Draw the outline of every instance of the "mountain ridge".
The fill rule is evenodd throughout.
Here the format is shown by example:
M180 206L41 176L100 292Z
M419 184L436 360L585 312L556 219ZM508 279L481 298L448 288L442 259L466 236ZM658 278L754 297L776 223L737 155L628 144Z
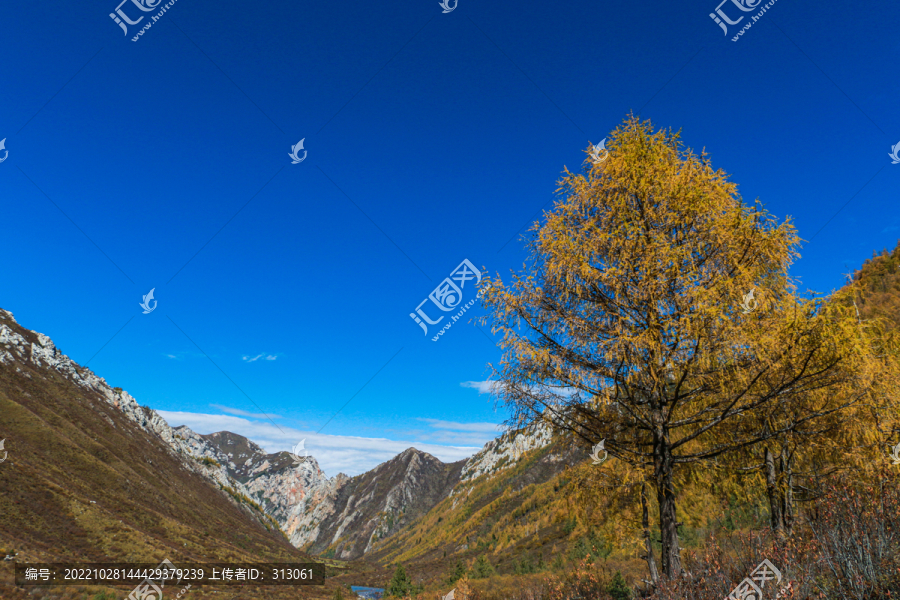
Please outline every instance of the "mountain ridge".
M169 457L219 490L222 497L270 530L280 529L292 546L329 557L351 560L364 558L387 539L429 513L439 503L452 496L454 508L464 500L462 486L482 476L512 468L522 455L551 443L550 431L508 432L491 441L471 458L447 464L413 446L365 473L350 478L342 473L328 479L312 455L298 467L288 452L268 453L249 438L227 431L200 435L186 426L171 427L155 410L141 406L125 389L110 386L107 381L63 354L48 336L19 326L10 312L0 309L0 365L8 370L14 368L18 377L31 378L31 367L52 372L94 399L88 402L98 418L112 428L119 428L115 414L125 418L131 425L162 443ZM15 449L15 436L11 434L7 449Z

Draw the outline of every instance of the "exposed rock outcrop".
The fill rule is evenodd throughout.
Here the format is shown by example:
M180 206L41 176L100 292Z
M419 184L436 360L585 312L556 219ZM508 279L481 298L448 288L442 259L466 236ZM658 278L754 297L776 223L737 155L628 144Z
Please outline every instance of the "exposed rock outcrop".
M311 537L307 550L314 553L321 553L332 547L335 558L346 559L360 558L370 550L374 541L386 537L423 515L448 494L458 480L464 461L446 464L429 454L410 448L399 455L368 472L348 480L337 490L332 503L332 512L326 515L324 510L320 510L319 530L315 538Z

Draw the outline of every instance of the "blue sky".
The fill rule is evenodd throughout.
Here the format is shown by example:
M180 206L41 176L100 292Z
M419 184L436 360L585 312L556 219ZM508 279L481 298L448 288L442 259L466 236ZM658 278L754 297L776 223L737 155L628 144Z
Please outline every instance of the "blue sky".
M900 38L896 34L900 5L882 0L859 5L778 0L734 43L730 38L761 9L742 13L731 0L721 7L731 20L746 17L725 35L709 16L719 3L475 2L463 0L446 15L435 0L364 3L271 2L262 4L178 0L134 43L130 39L150 18L129 0L121 9L133 20L146 15L126 36L110 17L117 1L94 0L76 5L15 3L5 6L0 31L9 58L0 64L0 134L10 155L0 166L5 256L0 301L24 326L49 334L65 353L168 417L172 425L186 423L202 433L228 428L256 439L269 450L288 449L302 437L328 473L359 473L412 444L447 460L462 458L491 438L505 415L477 385L500 354L490 338L469 324L457 325L433 343L408 315L464 259L500 275L521 267L525 254L517 235L549 204L563 168L579 169L588 142L599 142L632 111L660 126L681 129L688 146L709 151L714 165L729 172L747 201L759 198L775 215L793 217L806 244L793 271L810 288L827 293L866 258L900 239L899 169L887 155L900 138ZM302 137L307 158L293 165L287 154ZM146 316L138 305L152 287L158 306Z

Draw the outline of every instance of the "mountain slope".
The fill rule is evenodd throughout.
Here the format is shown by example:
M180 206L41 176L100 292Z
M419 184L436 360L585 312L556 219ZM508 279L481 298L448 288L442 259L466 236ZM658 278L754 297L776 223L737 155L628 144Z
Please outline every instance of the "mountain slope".
M900 242L894 249L891 253L886 250L865 261L860 270L854 273L854 281L860 285L862 290L858 308L862 319L882 318L888 329L900 329Z
M348 480L337 490L332 513L322 520L319 533L306 548L312 553L323 553L347 560L359 558L369 551L375 541L388 536L402 527L422 516L448 494L459 478L464 462L445 464L429 454L410 448L398 456L361 475Z
M153 411L139 406L125 391L110 388L105 381L63 355L47 336L20 327L9 313L0 309L0 439L5 439L6 459L0 466L0 548L19 551L18 561L157 561L165 557L175 561L248 560L304 560L305 556L292 547L267 516L239 497L234 482L219 470L199 462L187 442L177 439L174 431Z
M175 430L193 445L205 448L204 458L210 458L218 463L223 473L234 480L240 489L280 526L294 546L302 547L319 538L319 524L335 512L334 505L338 491L350 479L341 473L332 478L326 478L314 457L308 457L298 468L289 452L267 454L256 444L244 437L230 432L219 432L207 435L198 435L186 427L180 427Z
M586 459L586 450L561 438L551 440L548 430L528 433L511 432L490 443L479 453L467 461L462 477L449 495L438 503L424 516L397 534L376 545L369 556L370 560L382 562L402 561L427 562L448 558L453 560L468 559L485 552L501 552L501 559L523 555L523 549L539 538L552 538L565 527L567 495L565 473ZM482 467L487 464L494 464L489 470Z

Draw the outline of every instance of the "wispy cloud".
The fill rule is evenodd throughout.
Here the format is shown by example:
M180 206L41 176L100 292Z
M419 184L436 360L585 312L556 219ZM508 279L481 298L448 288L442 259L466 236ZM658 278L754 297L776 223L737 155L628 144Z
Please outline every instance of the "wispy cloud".
M189 349L171 352L165 353L166 357L173 360L180 360L196 358L201 357L202 359L205 355Z
M269 361L273 361L277 359L277 354L270 354L262 353L254 357L251 357L247 355L243 356L241 360L251 363L261 359Z
M262 413L253 413L242 410L215 404L211 404L209 405L229 414L257 419L276 418L281 418L279 415Z
M485 432L496 433L503 429L499 424L486 422L466 423L461 423L428 418L418 418L417 420L425 422L435 429L472 432Z
M416 420L427 423L431 429L424 431L409 431L408 434L414 435L417 439L435 443L475 445L482 446L496 437L503 431L504 427L495 423L485 422L463 423L430 418L417 418Z
M497 381L485 380L487 381L466 381L459 383L463 387L477 389L479 394L495 394L499 392L501 387L501 383ZM568 387L548 385L545 389L551 391L561 396L570 397L579 391L573 387ZM531 387L531 389L537 390L537 387Z
M499 382L487 380L488 381L466 381L459 383L463 387L470 388L478 390L479 394L489 394L494 392L497 388Z
M172 427L184 425L201 434L228 431L247 437L271 453L290 450L302 439L306 439L305 446L329 477L341 472L352 476L362 473L394 457L410 447L429 453L444 462L454 462L468 457L480 450L480 446L440 445L439 444L385 439L321 434L284 427L280 430L269 422L251 421L237 416L208 414L173 411L157 411Z

